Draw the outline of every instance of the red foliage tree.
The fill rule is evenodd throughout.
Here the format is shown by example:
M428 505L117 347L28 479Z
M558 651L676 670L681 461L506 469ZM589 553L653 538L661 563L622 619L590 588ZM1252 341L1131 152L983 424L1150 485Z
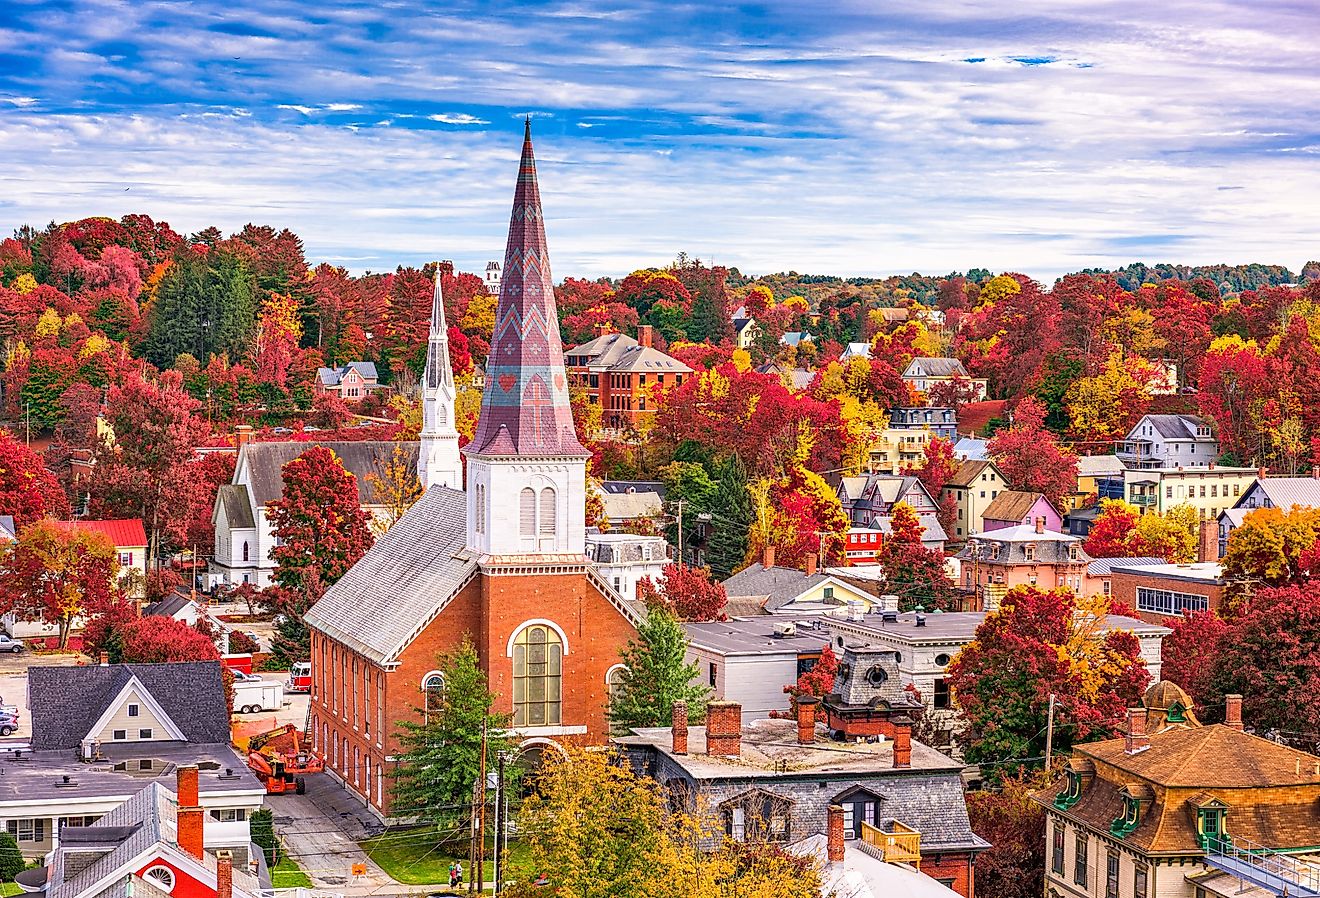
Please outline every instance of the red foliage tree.
M723 584L712 581L710 569L672 564L665 567L657 583L652 583L651 578L643 578L638 585L638 594L649 607L660 607L681 620L690 621L712 621L726 619L723 610L727 602L727 595Z
M21 620L38 620L57 625L60 647L67 646L72 622L78 616L88 614L108 605L117 595L115 577L118 567L114 547L103 534L69 529L49 519L30 523L16 540L6 545L0 560L0 612L12 612Z
M1077 455L1059 446L1057 438L1043 426L1048 409L1035 397L1029 397L1018 404L1014 412L1012 426L999 432L989 441L987 448L1011 489L1043 493L1056 507L1061 506L1063 497L1077 488Z
M811 669L801 674L794 684L786 685L782 691L790 696L791 711L787 714L780 712L772 712L771 717L796 717L798 696L808 695L821 699L832 692L839 665L838 659L828 642L822 649L821 655Z
M197 629L184 622L161 616L149 616L130 621L119 628L119 658L113 660L125 663L163 663L218 660L219 653L213 641Z
M333 584L371 547L373 540L368 524L368 514L361 509L357 479L348 472L332 449L324 446L314 446L283 466L284 489L280 498L269 503L268 514L279 542L272 554L278 566L273 578L284 588L304 592L314 592L313 581L323 590Z
M1101 512L1094 521L1082 548L1094 558L1123 557L1132 557L1131 539L1141 515L1136 508L1120 500L1103 500L1101 504Z
M1020 770L1018 775L1002 778L997 789L967 793L966 800L969 819L974 832L991 843L991 848L976 857L976 892L984 898L1036 898L1042 893L1046 842L1044 809L1033 795L1049 784L1044 776L1032 777Z
M1216 702L1213 685L1216 666L1225 640L1230 632L1230 625L1210 610L1192 612L1176 619L1170 626L1172 631L1164 640L1161 647L1162 665L1161 672L1162 678L1177 684L1185 690L1199 708L1207 708Z
M923 544L924 526L912 507L905 503L898 503L891 511L891 531L882 542L879 560L885 574L886 590L898 595L903 610L910 610L919 606L925 610L950 610L956 607L955 587L946 570L944 556L940 551L928 548Z
M27 525L44 517L67 517L69 510L68 500L55 477L44 465L39 456L23 442L16 439L8 431L0 430L0 508L14 517L15 527L21 532Z

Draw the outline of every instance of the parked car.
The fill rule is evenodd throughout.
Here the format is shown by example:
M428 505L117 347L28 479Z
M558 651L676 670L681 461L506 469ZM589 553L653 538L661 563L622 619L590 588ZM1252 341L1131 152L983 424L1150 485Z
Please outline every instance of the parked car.
M12 716L0 714L0 736L8 736L15 732L18 726L18 720L17 716Z
M237 682L260 682L263 678L260 674L244 672L240 670L234 670L233 672Z
M4 633L0 633L0 652L4 652L19 653L25 649L25 643L21 640L15 639Z
M272 429L272 433L281 435L290 434L293 432L291 428L285 427L276 427Z

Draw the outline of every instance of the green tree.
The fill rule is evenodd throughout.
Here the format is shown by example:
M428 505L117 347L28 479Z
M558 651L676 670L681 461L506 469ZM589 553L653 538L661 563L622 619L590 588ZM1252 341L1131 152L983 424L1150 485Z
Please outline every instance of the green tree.
M709 690L693 682L700 672L699 663L686 663L687 640L683 628L676 618L660 609L652 609L638 631L637 640L633 640L620 652L624 668L618 690L612 699L608 711L611 724L622 729L659 726L671 720L673 703L684 700L691 706L701 706L709 699Z
M268 867L273 869L278 862L278 850L279 844L273 828L273 812L268 808L262 808L251 813L250 822L250 833L253 843L263 849Z
M713 573L726 578L741 568L745 562L748 546L748 534L753 518L751 499L747 487L747 475L740 460L736 455L732 455L720 465L711 506L714 517L711 523L712 533L707 546L706 560Z
M0 836L0 881L7 882L12 882L17 874L26 868L26 863L14 836L7 831L1 831Z
M416 710L420 720L399 721L399 738L402 748L394 782L395 810L405 815L414 814L444 830L467 816L482 761L481 746L485 729L486 769L494 770L498 753L517 746L507 733L511 715L492 712L494 700L472 642L466 638L456 649L438 656L437 665L442 683L423 690L424 704Z
M235 358L243 357L249 348L257 307L253 278L242 258L220 243L204 250L185 244L176 249L167 272L158 286L151 314L151 326L143 346L146 357L159 368L169 367L178 355L187 352L204 361L212 355L225 353Z

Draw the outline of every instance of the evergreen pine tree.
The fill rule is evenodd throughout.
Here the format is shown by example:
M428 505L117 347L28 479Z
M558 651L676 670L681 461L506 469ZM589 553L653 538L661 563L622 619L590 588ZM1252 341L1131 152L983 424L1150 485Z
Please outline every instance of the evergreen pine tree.
M399 738L402 747L394 783L396 810L406 816L412 814L446 829L467 818L481 764L483 725L485 729L487 770L494 770L499 752L517 747L507 732L511 716L492 712L494 700L472 644L467 638L457 649L439 656L436 664L442 678L442 686L424 691L424 705L417 709L419 720L399 721Z
M26 868L25 861L14 836L6 831L0 831L0 882L12 882L15 876Z
M624 668L618 690L610 701L609 716L612 724L620 730L664 725L671 721L673 702L686 701L690 708L703 705L709 698L709 690L692 682L701 674L698 662L684 663L688 644L683 628L676 618L660 609L651 609L646 620L638 629L638 635L620 652Z
M719 578L726 578L743 566L748 549L748 533L753 520L751 500L748 493L746 473L739 458L734 454L721 465L711 508L714 516L712 534L707 547L706 559L709 567Z
M190 353L205 365L212 354L228 354L232 359L246 356L256 316L256 300L252 276L242 258L218 246L209 249L203 254L186 244L175 251L169 270L157 288L150 329L142 349L149 360L161 368L170 367L181 353Z

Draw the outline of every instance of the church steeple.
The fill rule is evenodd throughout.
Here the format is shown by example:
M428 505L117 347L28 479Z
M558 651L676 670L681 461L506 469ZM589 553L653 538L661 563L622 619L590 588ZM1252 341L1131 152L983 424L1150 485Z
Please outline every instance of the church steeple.
M585 463L589 455L578 439L573 422L538 183L528 119L511 216L481 412L474 439L463 451L468 460L468 548L485 555L565 554L580 557L585 553Z
M445 262L436 268L426 367L424 374L422 402L423 422L418 470L419 479L424 489L436 485L462 490L462 468L458 446L458 435L454 425L455 411L455 390L448 346L447 326L443 306L442 275Z

